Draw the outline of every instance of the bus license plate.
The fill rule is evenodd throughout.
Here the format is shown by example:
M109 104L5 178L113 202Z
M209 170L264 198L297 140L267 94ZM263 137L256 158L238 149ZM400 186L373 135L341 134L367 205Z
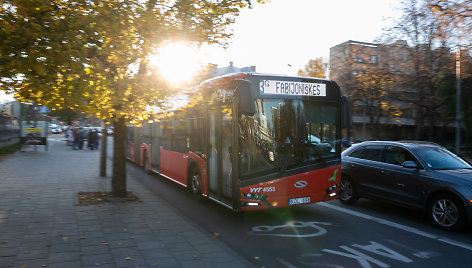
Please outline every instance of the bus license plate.
M300 197L302 198L297 198L289 199L288 202L289 200L288 204L291 205L307 204L311 202L311 198L309 197Z

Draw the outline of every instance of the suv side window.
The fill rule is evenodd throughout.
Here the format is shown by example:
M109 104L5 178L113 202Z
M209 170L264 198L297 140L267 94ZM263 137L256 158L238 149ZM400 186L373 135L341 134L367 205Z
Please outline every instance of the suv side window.
M369 160L381 162L382 160L382 155L385 148L385 146L381 145L367 145L360 148L359 148L353 152L349 155L351 157Z
M418 161L416 161L415 157L408 151L406 149L396 146L388 146L386 154L386 157L385 162L391 164L397 165L401 165L406 161L413 161L418 165L419 165Z

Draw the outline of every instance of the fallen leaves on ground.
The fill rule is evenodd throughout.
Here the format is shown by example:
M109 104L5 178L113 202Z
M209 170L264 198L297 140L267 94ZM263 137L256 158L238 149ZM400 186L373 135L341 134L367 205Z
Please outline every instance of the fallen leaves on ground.
M127 196L125 197L117 197L113 196L111 192L80 192L78 193L79 203L82 204L92 204L111 203L115 203L138 202L142 202L138 197L131 192L127 192Z

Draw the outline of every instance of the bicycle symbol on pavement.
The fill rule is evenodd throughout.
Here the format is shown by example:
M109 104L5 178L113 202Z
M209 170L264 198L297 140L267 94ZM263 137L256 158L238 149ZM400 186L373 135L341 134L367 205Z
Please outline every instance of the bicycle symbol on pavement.
M333 224L326 222L310 222L294 221L290 221L285 224L281 225L272 226L264 225L252 227L251 229L252 231L248 234L257 235L267 236L286 237L299 238L314 237L323 235L327 233L327 230L319 225L329 226ZM300 230L305 227L307 229ZM286 233L290 231L292 233Z

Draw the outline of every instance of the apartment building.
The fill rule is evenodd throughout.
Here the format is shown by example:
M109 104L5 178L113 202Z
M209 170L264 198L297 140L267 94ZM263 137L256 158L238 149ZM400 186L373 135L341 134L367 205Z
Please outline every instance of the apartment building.
M380 44L354 41L350 40L330 48L330 79L334 80L339 84L344 95L349 97L351 105L351 117L352 127L349 136L353 139L365 140L376 139L389 139L393 140L412 139L432 140L432 137L443 140L448 139L454 126L453 122L447 122L439 101L432 96L428 98L423 97L430 91L432 95L438 90L432 79L441 72L448 72L452 70L443 67L451 65L451 52L446 48L434 49L425 46L409 47L406 41L399 41L389 44ZM434 65L434 73L427 68L425 60L428 55L428 64ZM418 72L425 73L430 71L427 75L417 76ZM421 76L421 81L413 79Z

